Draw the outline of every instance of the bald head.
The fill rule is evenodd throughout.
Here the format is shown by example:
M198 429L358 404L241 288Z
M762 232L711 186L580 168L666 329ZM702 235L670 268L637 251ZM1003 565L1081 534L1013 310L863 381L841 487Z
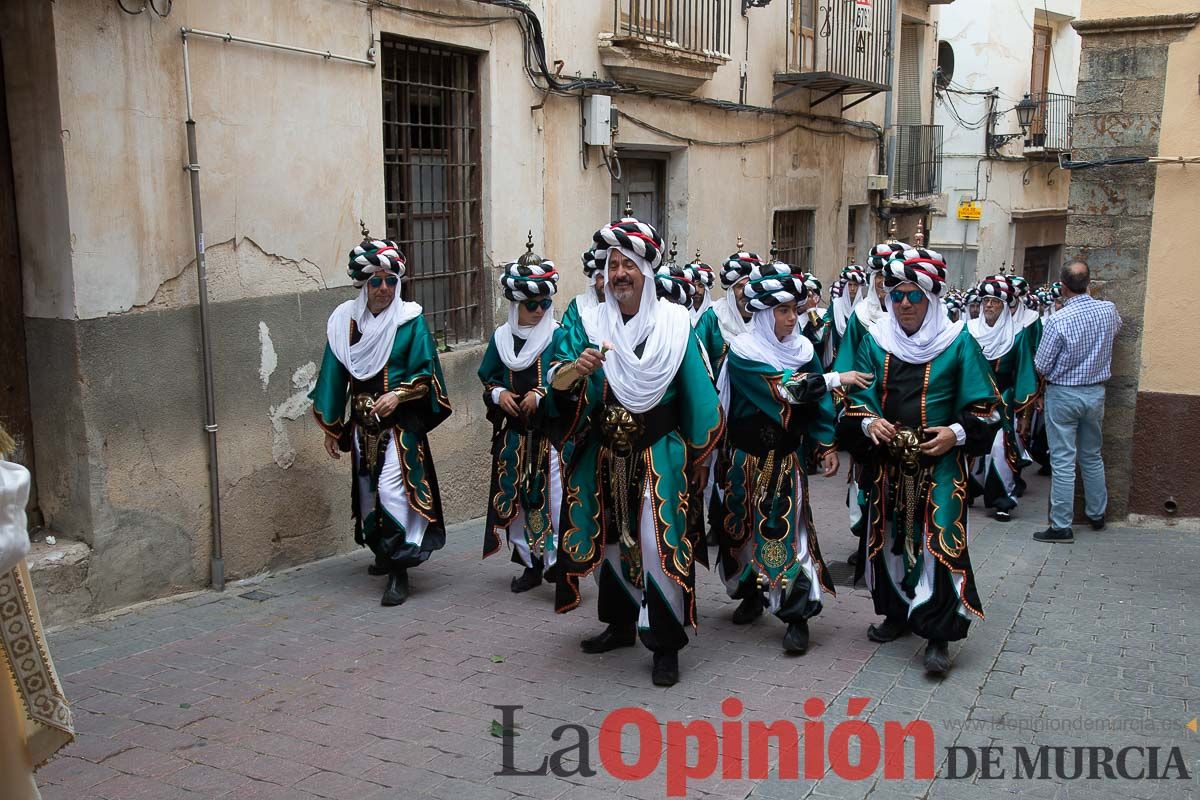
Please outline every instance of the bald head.
M1088 264L1082 260L1074 260L1065 265L1061 272L1061 281L1065 289L1073 295L1086 294L1090 279L1090 272Z

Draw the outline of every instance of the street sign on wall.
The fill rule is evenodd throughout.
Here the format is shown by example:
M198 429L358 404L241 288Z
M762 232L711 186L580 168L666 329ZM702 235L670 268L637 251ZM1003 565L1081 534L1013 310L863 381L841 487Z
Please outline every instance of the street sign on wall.
M981 219L982 211L982 206L977 201L965 200L961 200L957 208L957 219L971 221L972 220L977 221Z

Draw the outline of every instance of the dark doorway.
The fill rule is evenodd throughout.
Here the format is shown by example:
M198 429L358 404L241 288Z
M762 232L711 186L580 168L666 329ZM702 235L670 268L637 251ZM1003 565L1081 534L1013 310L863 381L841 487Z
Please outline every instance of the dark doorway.
M653 226L665 241L669 241L666 226L666 173L667 155L620 152L619 157L621 169L621 177L612 181L611 212L613 221L623 216L626 200L630 202L635 217Z
M0 54L0 422L17 443L17 450L8 457L34 472L33 436L23 313L23 294L12 154L10 143L2 51ZM35 483L32 489L28 507L32 515L31 523L36 523L37 496Z
M1048 283L1048 276L1057 270L1061 255L1061 245L1041 246L1027 247L1024 252L1023 274L1030 284L1038 286Z

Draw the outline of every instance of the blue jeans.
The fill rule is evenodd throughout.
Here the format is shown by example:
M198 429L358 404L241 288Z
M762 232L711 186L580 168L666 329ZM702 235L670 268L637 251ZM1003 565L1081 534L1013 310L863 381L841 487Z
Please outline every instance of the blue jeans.
M1046 429L1053 476L1050 497L1049 521L1052 528L1069 529L1073 519L1076 460L1082 476L1085 496L1085 512L1090 519L1103 518L1108 498L1101 450L1102 440L1102 425L1105 407L1105 390L1103 385L1069 386L1052 384L1046 387L1045 400Z

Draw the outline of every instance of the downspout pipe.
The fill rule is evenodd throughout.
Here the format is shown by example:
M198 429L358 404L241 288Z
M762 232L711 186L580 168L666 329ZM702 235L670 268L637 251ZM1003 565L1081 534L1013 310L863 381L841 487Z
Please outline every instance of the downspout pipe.
M894 114L893 110L895 99L895 61L897 57L897 40L900 23L900 0L891 0L891 21L888 38L888 72L887 83L889 88L886 94L886 100L884 112L883 135L886 143L884 167L889 178L889 194L893 188L890 183L895 168L895 136L892 130Z
M225 586L221 518L221 507L217 437L218 427L216 415L209 307L199 172L196 129L194 117L188 45L188 30L181 30L186 106L186 131L188 159L183 169L189 174L199 306L201 347L205 402L205 428L207 439L212 545L210 564L211 586L221 592Z

